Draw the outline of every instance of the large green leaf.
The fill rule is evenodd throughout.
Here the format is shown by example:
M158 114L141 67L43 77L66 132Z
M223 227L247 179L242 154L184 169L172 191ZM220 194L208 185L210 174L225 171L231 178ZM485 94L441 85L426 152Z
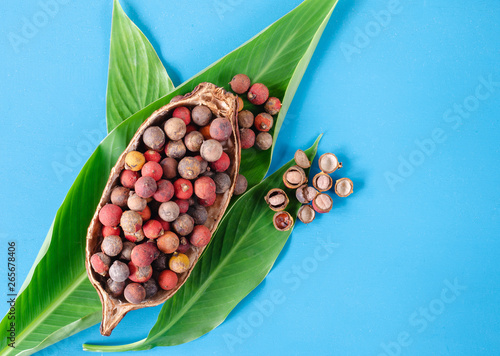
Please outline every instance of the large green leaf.
M84 256L86 231L99 200L110 170L142 122L154 111L169 102L173 96L191 91L199 82L208 81L225 87L235 72L246 72L256 81L265 82L274 96L283 96L283 107L273 131L275 139L300 80L337 0L306 0L297 8L241 47L229 54L182 85L174 92L154 102L117 126L103 141L85 164L57 213L52 228L47 235L44 245L25 284L25 288L16 300L17 315L16 324L17 337L15 350L7 346L6 332L9 321L5 316L0 325L0 356L19 353L30 354L100 321L100 302L85 276ZM242 173L246 175L251 186L260 182L267 172L271 158L271 151L259 152L247 149L243 154ZM256 63L256 57L267 59L261 63ZM81 298L81 307L74 302Z
M152 45L141 31L126 15L120 5L118 0L114 0L111 35L106 109L107 113L107 122L108 132L112 131L118 124L157 99L167 94L175 88Z
M206 250L182 288L164 304L157 321L146 339L132 344L114 346L92 345L85 344L84 349L89 351L112 352L146 350L158 346L170 346L185 343L202 336L222 323L232 309L263 280L270 270L292 231L281 232L275 229L272 221L274 213L266 204L264 197L270 189L283 186L282 177L287 168L295 164L292 160L243 195L233 206L230 213L224 217ZM295 216L301 204L293 197L286 210ZM305 151L312 162L316 153L319 137L312 147ZM294 196L294 191L284 188L288 196Z

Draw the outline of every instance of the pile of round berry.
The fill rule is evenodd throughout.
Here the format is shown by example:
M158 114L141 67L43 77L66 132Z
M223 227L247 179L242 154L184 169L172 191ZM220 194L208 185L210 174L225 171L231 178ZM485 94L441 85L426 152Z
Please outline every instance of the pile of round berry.
M238 121L240 132L241 145L242 149L248 149L254 146L261 150L267 150L272 146L273 138L269 132L273 126L274 122L273 115L277 115L281 108L281 101L275 97L269 97L269 90L264 84L260 83L251 84L250 78L244 74L237 74L232 79L230 83L231 89L236 93L241 95L247 93L247 98L249 102L256 106L264 105L264 111L259 113L255 116L250 110L243 110L244 106L244 102L241 96L238 97Z
M121 172L118 185L111 191L110 202L101 208L98 215L102 228L102 241L100 251L91 256L90 262L94 271L104 277L101 282L110 295L117 298L123 295L126 301L137 304L155 295L159 289L172 290L178 285L179 275L189 270L192 263L189 251L206 246L211 238L211 232L205 223L209 226L207 207L214 205L218 196L227 192L231 187L232 158L226 153L232 145L233 124L225 117L215 117L209 107L202 105L191 107L179 106L158 126L151 126L145 130L139 150L128 152L125 157L125 169ZM234 191L235 196L241 194L247 189L247 180L241 175L237 176Z

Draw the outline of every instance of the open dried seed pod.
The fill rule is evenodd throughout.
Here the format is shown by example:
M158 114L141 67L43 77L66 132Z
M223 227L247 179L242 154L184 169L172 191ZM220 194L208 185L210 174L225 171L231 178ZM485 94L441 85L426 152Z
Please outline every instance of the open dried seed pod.
M281 189L276 188L270 190L265 197L266 202L273 211L280 211L284 210L287 206L289 202L289 199L286 193Z
M308 186L305 184L296 189L296 197L299 202L303 204L309 204L314 198L318 193L318 191L313 187Z
M331 210L333 205L333 201L331 197L328 195L324 193L319 193L314 199L312 203L313 208L316 212L321 213L327 213Z
M297 166L292 166L284 173L283 177L283 181L286 187L291 189L295 189L306 183L307 183L307 177L304 171L301 167Z
M311 163L308 158L304 151L299 149L300 150L297 150L294 156L294 159L297 165L302 168L305 169L309 168L311 165Z
M154 112L139 128L111 171L108 181L87 232L86 249L86 267L89 279L98 292L103 308L103 316L101 326L101 334L108 336L127 312L137 309L159 305L176 293L186 280L205 247L191 246L185 254L189 257L189 268L185 272L178 274L178 281L174 288L167 291L162 289L152 296L137 304L128 302L123 296L113 297L106 289L106 278L96 273L91 266L90 261L91 256L99 251L103 238L101 231L102 225L99 219L99 212L110 200L111 190L120 183L120 174L124 170L126 153L141 148L144 133L150 126L162 126L176 108L182 106L192 108L198 105L204 105L208 107L215 117L222 117L230 120L232 131L226 151L232 162L231 167L225 172L231 177L231 186L225 193L217 195L215 203L207 208L208 218L204 225L213 233L224 213L232 196L239 169L241 153L237 121L237 103L236 96L210 83L201 83L190 93L178 98Z
M315 188L319 191L322 192L330 190L333 185L333 180L328 174L321 172L320 172L313 177L312 183Z
M300 221L306 224L310 223L311 222L315 219L315 210L309 205L304 205L299 209L297 217Z
M337 169L342 167L342 164L334 154L330 153L326 153L322 155L321 155L318 161L318 164L321 171L325 173L330 174L337 170Z
M273 217L273 223L276 229L280 231L286 231L290 229L293 225L293 219L291 215L288 212L284 211L279 211L281 212L276 212Z
M337 179L335 186L335 193L340 197L346 197L353 193L353 182L348 178L342 178L338 180Z

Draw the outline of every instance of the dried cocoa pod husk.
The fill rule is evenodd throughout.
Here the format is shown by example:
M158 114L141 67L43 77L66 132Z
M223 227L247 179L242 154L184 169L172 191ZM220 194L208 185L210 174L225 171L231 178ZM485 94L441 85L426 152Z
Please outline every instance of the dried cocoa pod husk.
M88 229L86 243L86 268L89 279L98 292L103 308L103 316L100 330L102 335L108 336L125 315L132 310L159 305L174 295L187 279L205 247L191 247L187 254L190 260L190 268L185 272L178 275L179 281L174 289L167 291L160 289L155 295L139 304L130 303L121 296L116 298L107 293L105 286L105 278L94 272L90 264L90 257L100 250L100 245L103 239L101 232L102 226L98 218L99 210L110 201L110 193L119 183L119 176L125 166L125 155L130 151L142 149L142 136L146 129L152 126L161 126L168 118L175 108L182 106L192 108L198 105L204 105L210 108L215 117L223 117L231 121L233 132L224 150L229 156L231 160L231 166L226 173L230 176L232 184L224 194L218 194L216 201L213 205L207 208L208 218L205 224L213 234L227 207L232 196L240 165L241 154L239 132L237 118L237 97L212 83L201 83L190 93L176 99L156 111L141 125L125 150L118 159L116 164L111 171L110 175L95 213Z

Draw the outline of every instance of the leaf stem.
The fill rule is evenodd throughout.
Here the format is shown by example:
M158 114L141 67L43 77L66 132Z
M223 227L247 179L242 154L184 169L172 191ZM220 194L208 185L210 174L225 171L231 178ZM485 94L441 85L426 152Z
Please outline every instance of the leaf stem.
M133 349L142 344L146 341L146 338L136 342L128 344L122 345L102 345L84 344L82 345L84 351L98 352L118 352L127 351ZM135 350L139 350L141 349L137 349Z

